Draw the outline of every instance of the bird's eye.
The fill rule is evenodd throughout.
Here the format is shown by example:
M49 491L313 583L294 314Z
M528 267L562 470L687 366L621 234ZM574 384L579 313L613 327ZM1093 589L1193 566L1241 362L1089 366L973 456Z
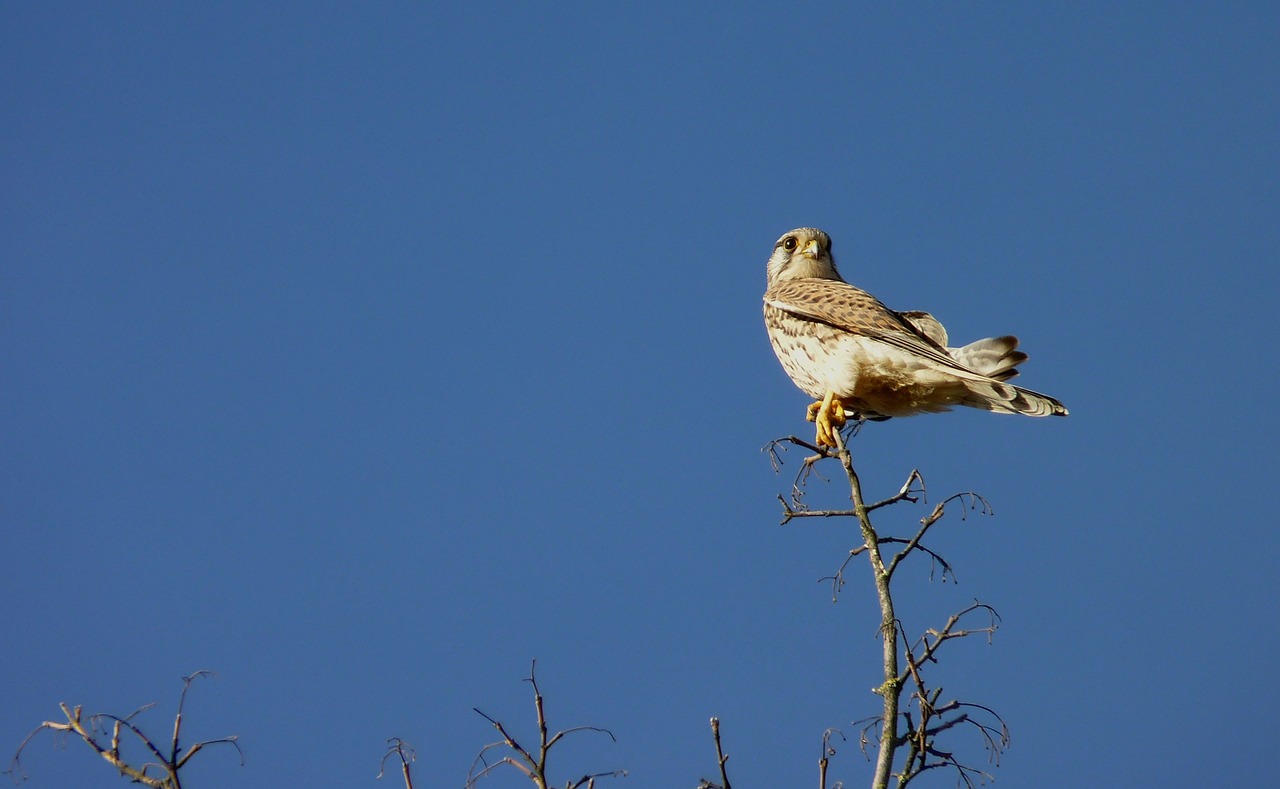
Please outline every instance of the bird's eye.
M797 239L793 236L788 236L783 240L782 245L785 251L794 251L798 245Z

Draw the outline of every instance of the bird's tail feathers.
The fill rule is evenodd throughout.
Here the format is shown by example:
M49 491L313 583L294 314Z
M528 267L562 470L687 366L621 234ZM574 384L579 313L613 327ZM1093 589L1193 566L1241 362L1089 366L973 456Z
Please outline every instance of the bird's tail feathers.
M967 381L967 386L970 396L963 401L965 405L995 412L1016 413L1035 417L1068 415L1068 410L1061 402L1050 396L1009 384L992 381L985 384L974 381Z
M1029 359L1026 354L1017 350L1019 342L1017 337L1010 335L979 340L959 348L948 348L948 353L958 362L968 368L998 381L1006 381L1018 375L1017 366Z

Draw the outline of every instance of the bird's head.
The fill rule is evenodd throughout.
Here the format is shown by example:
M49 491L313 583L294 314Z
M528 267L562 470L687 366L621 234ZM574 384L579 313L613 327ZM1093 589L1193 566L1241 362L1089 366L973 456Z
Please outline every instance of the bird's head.
M829 236L820 229L806 227L792 230L782 236L776 243L767 265L767 284L770 288L777 283L791 279L810 278L841 280L831 253L832 242Z

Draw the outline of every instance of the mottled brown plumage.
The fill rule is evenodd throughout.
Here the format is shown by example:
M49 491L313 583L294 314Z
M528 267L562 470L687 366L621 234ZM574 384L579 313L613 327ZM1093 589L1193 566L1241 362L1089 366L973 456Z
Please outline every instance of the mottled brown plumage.
M818 444L834 446L834 433L849 414L875 419L949 410L956 405L1031 416L1066 415L1068 410L1056 399L1004 382L1017 375L1016 366L1027 359L1013 336L984 339L959 348L947 348L947 334L943 325L927 312L894 312L868 293L843 281L836 268L828 235L814 228L799 228L779 238L768 264L768 288L764 296L764 317L771 343L786 372L801 390L818 400L810 410L812 419L818 423Z

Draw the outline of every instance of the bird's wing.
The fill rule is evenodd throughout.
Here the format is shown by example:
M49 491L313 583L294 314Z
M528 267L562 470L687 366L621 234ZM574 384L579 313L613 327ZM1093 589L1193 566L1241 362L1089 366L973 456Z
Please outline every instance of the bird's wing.
M916 331L929 339L940 347L947 347L948 337L945 327L930 313L922 311L905 311L897 314L913 326Z
M825 323L839 329L880 341L925 358L956 372L984 378L981 374L956 361L945 349L945 331L939 322L927 313L918 312L902 314L893 311L867 292L841 281L822 279L792 279L777 284L764 294L765 303L803 318Z

